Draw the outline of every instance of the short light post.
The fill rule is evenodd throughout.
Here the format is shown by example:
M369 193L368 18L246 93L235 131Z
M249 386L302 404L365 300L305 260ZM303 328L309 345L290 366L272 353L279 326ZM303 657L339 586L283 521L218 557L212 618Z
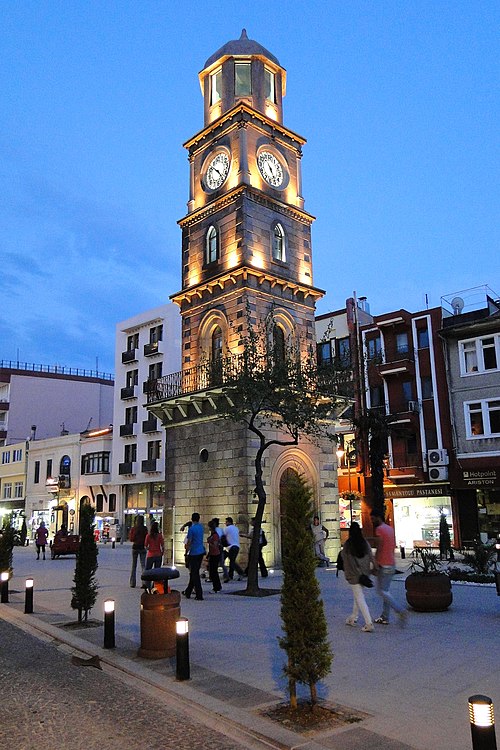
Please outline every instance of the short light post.
M1 590L0 599L1 603L9 603L9 588L8 590L9 572L7 571L2 571L0 575L0 592Z
M115 549L116 545L116 541L115 537L112 537L112 549Z
M113 599L109 599L104 601L104 648L115 648L115 603Z
M492 700L488 697L483 695L474 695L469 698L468 702L472 741L472 746L473 750L497 750L497 745L495 735L495 724Z
M190 679L189 648L189 633L188 618L182 617L176 620L176 679L181 681Z
M34 582L32 578L27 578L25 584L25 603L24 614L33 614L33 600L34 586Z

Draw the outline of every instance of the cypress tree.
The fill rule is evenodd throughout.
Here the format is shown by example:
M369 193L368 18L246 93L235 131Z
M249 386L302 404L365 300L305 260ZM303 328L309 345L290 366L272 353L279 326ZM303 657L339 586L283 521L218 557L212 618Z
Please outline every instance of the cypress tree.
M87 621L89 612L94 605L97 597L98 586L95 575L98 565L97 559L98 551L93 532L94 511L90 504L85 504L81 506L80 519L80 545L75 568L75 572L73 580L75 585L71 588L72 594L71 607L78 610L78 622Z
M12 573L13 565L14 530L10 524L10 520L8 520L3 527L2 533L0 536L0 572L8 571Z
M317 682L329 673L333 656L327 637L328 629L316 573L317 562L314 555L312 539L309 529L313 513L311 498L312 492L303 478L292 474L285 490L283 499L282 538L283 566L284 577L281 599L281 615L285 637L279 638L280 647L286 651L288 658L284 671L288 678L291 708L297 708L296 683L309 685L312 708L317 702Z

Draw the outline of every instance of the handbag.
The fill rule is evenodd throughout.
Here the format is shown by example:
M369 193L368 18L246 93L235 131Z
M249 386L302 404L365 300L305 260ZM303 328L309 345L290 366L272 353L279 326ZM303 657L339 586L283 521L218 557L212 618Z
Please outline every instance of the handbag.
M365 587L370 588L374 585L371 579L368 575L364 574L361 574L359 578L359 584L360 584Z

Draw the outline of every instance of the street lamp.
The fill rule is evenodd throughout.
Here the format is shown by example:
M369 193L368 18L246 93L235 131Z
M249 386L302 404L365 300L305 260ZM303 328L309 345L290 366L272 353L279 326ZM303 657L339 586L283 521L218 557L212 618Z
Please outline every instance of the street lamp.
M483 695L475 695L470 697L468 701L473 750L496 750L497 747L495 735L495 724L493 706L492 700L488 697Z

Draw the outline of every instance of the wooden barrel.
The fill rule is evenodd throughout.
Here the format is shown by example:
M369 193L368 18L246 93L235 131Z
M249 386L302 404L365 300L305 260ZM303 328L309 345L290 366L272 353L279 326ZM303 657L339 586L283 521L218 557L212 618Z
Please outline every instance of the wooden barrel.
M143 593L141 597L140 625L141 635L141 645L138 651L140 657L152 659L160 659L175 656L176 652L176 621L180 616L180 595L178 591L173 590L166 594L155 594Z

